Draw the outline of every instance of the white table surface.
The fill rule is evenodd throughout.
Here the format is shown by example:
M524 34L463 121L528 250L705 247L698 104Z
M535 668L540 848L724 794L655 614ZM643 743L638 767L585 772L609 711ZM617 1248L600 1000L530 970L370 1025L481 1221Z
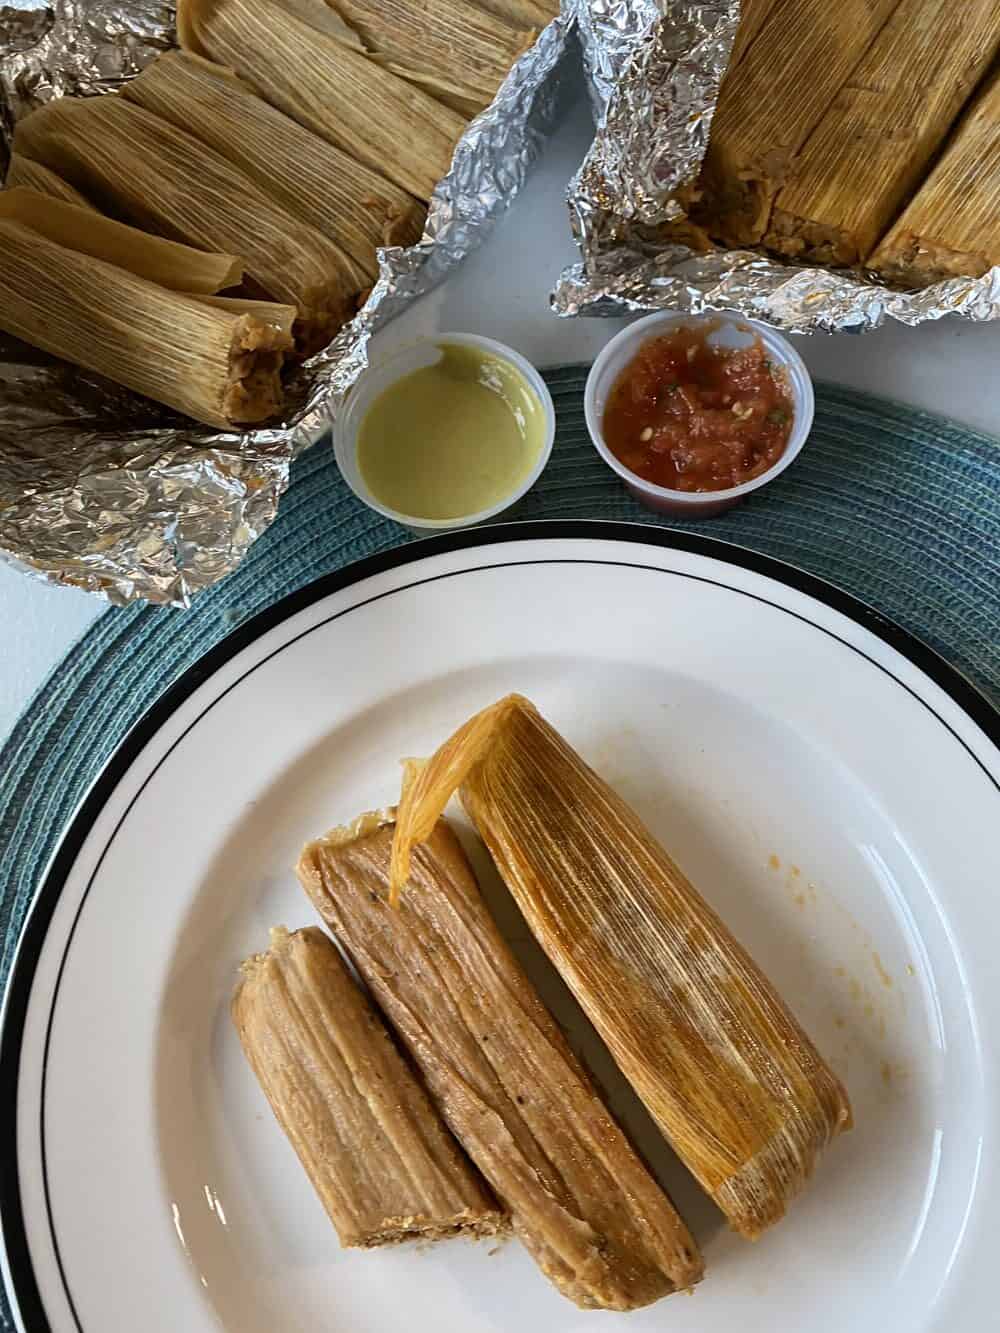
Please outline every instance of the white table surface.
M375 356L417 335L440 330L479 332L513 345L539 366L590 360L622 322L597 319L558 320L548 310L548 294L561 268L575 258L564 199L565 187L587 148L592 130L589 111L581 95L561 125L525 191L487 242L445 286L421 300L379 336ZM801 338L798 345L811 371L818 376L930 408L1000 435L1000 327L949 320L911 330L895 325L867 335ZM75 640L107 606L99 599L73 590L49 586L0 564L0 743L33 693Z

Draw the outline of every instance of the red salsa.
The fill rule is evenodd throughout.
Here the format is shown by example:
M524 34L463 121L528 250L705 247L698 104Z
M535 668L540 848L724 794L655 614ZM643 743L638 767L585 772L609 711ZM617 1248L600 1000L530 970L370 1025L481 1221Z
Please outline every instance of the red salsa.
M780 367L772 364L759 337L749 345L733 349L707 343L712 326L679 327L646 343L622 372L608 397L603 420L604 439L612 453L631 471L644 480L669 489L692 492L716 491L736 486L762 475L778 461L787 446L793 422L794 403Z

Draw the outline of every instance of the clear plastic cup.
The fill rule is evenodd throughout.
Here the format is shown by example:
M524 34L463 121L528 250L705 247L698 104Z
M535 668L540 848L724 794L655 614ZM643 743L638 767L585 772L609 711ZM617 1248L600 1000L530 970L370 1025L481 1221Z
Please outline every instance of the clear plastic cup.
M333 437L335 457L345 481L357 497L372 509L420 535L466 527L491 521L520 500L538 480L551 455L555 432L555 410L548 388L537 369L514 349L486 337L461 333L441 333L412 343L389 358L365 371L351 390L334 426ZM417 370L434 364L444 344L476 347L507 363L516 370L538 399L545 417L545 431L539 456L529 475L498 503L486 509L456 518L437 520L403 514L384 505L371 494L358 466L357 445L360 426L369 407L393 383Z
M594 361L585 386L585 418L592 441L607 465L620 476L630 493L648 508L663 513L690 518L712 517L740 502L747 494L768 484L784 471L800 453L811 428L814 412L814 396L811 378L800 356L783 336L767 326L735 315L664 312L641 318L614 336ZM733 348L748 344L756 334L766 348L770 358L784 369L785 379L794 400L794 422L784 453L768 471L738 486L716 491L685 492L662 487L642 479L625 466L606 446L602 426L605 408L612 387L643 344L675 327L717 326L718 331L708 338L709 343Z

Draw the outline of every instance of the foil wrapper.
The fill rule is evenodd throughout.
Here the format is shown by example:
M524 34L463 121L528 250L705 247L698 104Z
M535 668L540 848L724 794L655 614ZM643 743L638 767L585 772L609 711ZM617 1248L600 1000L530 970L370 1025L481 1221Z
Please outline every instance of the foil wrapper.
M227 433L199 426L112 384L0 335L0 558L48 580L93 591L120 605L136 599L186 606L197 592L227 574L275 518L294 457L326 432L343 397L367 365L370 338L384 323L438 283L479 244L520 189L556 115L560 89L557 68L570 40L573 22L565 17L554 20L515 65L490 107L472 121L456 148L449 173L436 188L420 244L380 251L380 276L362 310L329 347L302 365L289 388L286 420L268 429ZM55 97L112 93L174 42L174 8L157 0L0 0L0 176L5 168L13 128L20 115Z
M953 314L980 321L1000 318L1000 268L978 278L954 278L914 293L895 291L855 274L781 262L756 251L719 251L705 255L658 239L655 229L683 214L674 197L678 187L695 179L705 154L713 114L739 20L739 0L568 0L579 29L597 123L595 140L569 190L568 203L582 260L563 272L551 299L557 315L618 315L669 309L696 313L708 310L732 310L791 332L864 332L892 319L911 325Z

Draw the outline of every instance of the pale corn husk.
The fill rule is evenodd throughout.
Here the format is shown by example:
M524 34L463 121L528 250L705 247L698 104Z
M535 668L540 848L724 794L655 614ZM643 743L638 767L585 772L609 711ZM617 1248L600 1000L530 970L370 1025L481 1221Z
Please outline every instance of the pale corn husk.
M394 73L421 85L459 110L474 114L489 105L516 59L530 46L537 32L531 27L519 29L466 0L326 0L362 39L367 51Z
M237 297L226 297L211 295L197 295L195 299L218 310L238 315L249 315L275 329L287 340L289 346L293 345L295 323L297 316L296 307L274 302L249 299Z
M327 238L293 217L244 173L195 138L117 95L82 99L64 98L51 102L19 121L14 142L35 159L45 162L110 211L121 213L140 227L211 250L241 255L247 276L260 293L297 306L300 316L297 333L304 352L325 344L354 312L360 292L367 284L363 271Z
M265 99L303 125L423 201L429 199L438 181L448 172L454 147L465 127L464 119L422 90L402 80L336 38L311 25L276 0L181 0L176 18L182 47L235 69Z
M557 0L475 0L478 8L522 30L541 29L558 16L560 12L560 5Z
M634 813L580 758L526 699L511 695L467 722L422 768L408 767L392 854L392 888L395 892L412 877L411 853L428 835L455 788L534 934L601 1035L622 1071L684 1162L740 1232L753 1238L779 1219L810 1175L821 1150L852 1121L847 1094L762 974Z
M190 133L243 170L296 217L315 227L349 254L372 282L378 276L376 246L414 244L421 234L426 209L411 196L294 121L256 95L250 87L230 71L191 53L176 51L161 56L123 88L123 96Z
M1000 13L995 0L969 0L958 6L951 0L901 0L897 8L805 144L795 162L793 178L777 196L765 244L785 255L825 264L850 265L865 261L903 203L923 177L927 165L1000 46Z
M566 1296L585 1308L634 1309L699 1280L703 1268L696 1246L679 1217L604 1107L560 1031L508 949L482 899L472 871L453 832L441 820L413 856L411 884L398 911L389 906L387 893L393 832L390 812L373 812L305 847L299 865L300 879L321 916L328 922L420 1069L449 1126L511 1213L513 1228L541 1268Z
M875 251L869 265L888 280L915 287L957 276L981 276L1000 263L1000 229L998 222L996 183L1000 176L1000 76L994 74L961 122L933 170Z
M316 927L295 932L274 928L269 951L245 961L230 1011L245 1053L277 1119L296 1152L344 1247L369 1248L411 1239L434 1240L457 1234L494 1235L504 1224L503 1214L457 1147L375 1011L350 976L333 943Z
M899 0L777 0L756 38L723 84L713 118L709 144L699 183L703 197L693 219L729 246L746 246L759 244L768 226L775 194L785 182L792 162L895 7Z
M25 187L46 196L89 209L94 208L83 195L56 173L43 165L15 152L11 156L4 185L6 189Z
M279 412L282 405L280 370L289 341L279 331L247 314L214 309L196 298L170 291L95 258L61 246L14 221L0 218L0 328L37 347L101 375L222 431L266 420Z
M92 209L42 195L29 188L16 187L0 191L0 217L20 223L58 244L107 262L163 287L191 294L212 294L240 284L244 269L239 259L231 255L213 254L147 233L105 217Z

